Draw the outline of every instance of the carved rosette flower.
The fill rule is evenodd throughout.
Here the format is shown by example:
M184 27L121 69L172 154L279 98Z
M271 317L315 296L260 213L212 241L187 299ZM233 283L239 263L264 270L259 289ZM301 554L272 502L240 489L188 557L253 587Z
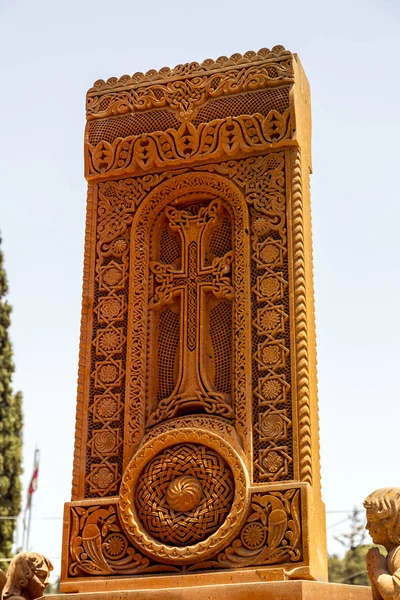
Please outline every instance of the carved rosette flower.
M109 383L113 382L117 379L118 373L117 367L113 365L108 364L103 366L102 366L100 370L100 377L101 381L105 383Z
M121 278L121 272L118 268L113 267L106 270L103 276L104 282L111 286L115 285L120 282Z
M270 225L269 220L265 217L259 217L253 220L253 231L256 235L261 237L262 236L267 234L270 230Z
M278 293L280 289L280 284L279 280L273 277L269 277L261 281L260 288L261 293L265 296L267 297L271 297Z
M116 442L116 438L114 434L110 431L106 430L107 431L102 431L96 434L94 439L94 443L96 450L102 454L106 454L111 452L115 448Z
M101 417L105 418L109 418L113 416L116 412L118 408L118 405L115 399L108 397L106 397L99 402L97 406L97 412Z
M110 469L106 467L100 467L92 478L94 484L98 486L101 489L106 489L112 484L114 480L114 476Z
M264 397L269 400L274 400L282 391L282 386L279 381L272 379L274 380L268 380L263 383L262 388L262 392Z
M120 312L121 308L121 302L116 298L109 298L102 302L101 307L101 312L103 316L110 319L117 317Z
M263 460L263 465L268 472L273 473L277 472L283 464L284 460L282 456L274 451L270 451L267 455Z
M269 264L274 262L279 256L279 252L278 248L274 245L266 245L262 250L260 254L261 259L266 263Z
M127 539L122 535L118 533L110 533L105 539L103 544L103 548L105 555L114 560L121 558L124 554L128 546Z
M253 550L261 548L264 544L266 540L266 530L264 526L260 523L250 523L246 524L241 533L241 540L244 546L249 549Z
M260 425L260 431L265 437L276 438L282 435L284 431L284 422L281 416L277 414L266 414L261 418Z
M274 329L278 326L280 322L280 318L279 313L275 310L271 310L264 312L264 313L261 318L261 325L265 330L270 331Z
M127 250L128 246L127 242L124 239L120 238L116 240L115 240L112 246L112 251L113 255L118 256L120 256Z
M166 495L166 499L169 507L175 511L185 512L193 510L198 504L202 495L202 487L198 479L189 475L183 475L175 479L169 484Z
M105 351L111 351L115 350L118 346L120 342L120 335L116 331L110 330L112 331L105 331L101 336L99 344L100 348Z
M271 345L271 346L267 346L262 349L262 358L265 364L274 364L279 360L280 356L279 346Z

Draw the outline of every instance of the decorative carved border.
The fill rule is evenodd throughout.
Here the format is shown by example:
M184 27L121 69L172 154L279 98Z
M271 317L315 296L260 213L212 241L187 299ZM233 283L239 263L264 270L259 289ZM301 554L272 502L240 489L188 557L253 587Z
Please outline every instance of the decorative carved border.
M238 189L223 177L212 174L195 172L176 176L159 185L154 191L149 194L143 207L136 214L137 225L132 236L130 272L133 274L129 313L131 337L128 342L128 354L131 358L127 365L127 370L130 374L130 388L127 394L128 402L126 410L124 464L131 457L135 447L141 439L144 429L144 414L143 409L145 398L146 364L147 292L146 286L147 276L146 262L148 255L148 225L152 212L157 213L168 203L180 196L190 193L212 193L222 198L234 213L235 234L234 243L236 259L235 272L235 335L234 366L236 387L234 397L234 407L238 434L247 446L245 437L248 430L246 410L246 363L250 354L246 335L248 311L246 293L250 286L246 276L245 261L248 251L247 247L248 225L244 217L245 201Z
M292 395L292 381L290 347L294 329L289 322L289 282L283 272L288 264L288 247L287 224L289 200L287 193L286 178L290 177L290 162L288 152L280 151L247 159L197 167L196 170L211 170L230 178L241 188L250 208L251 224L252 271L256 270L256 278L252 280L253 398L252 414L254 482L294 480L297 469L293 431L296 427L294 403L297 397ZM279 353L279 360L264 361L263 353ZM266 326L263 322L267 312L279 321ZM268 290L270 283L277 285L277 289Z
M96 221L94 213L95 204L94 200L95 184L89 182L87 196L84 257L82 299L78 375L78 382L74 450L72 486L72 501L83 497L83 483L85 470L86 436L87 425L84 421L85 412L84 408L87 402L87 395L86 390L89 384L87 374L88 360L90 364L90 354L88 358L88 347L90 348L91 337L93 285L94 258L96 229Z
M274 61L278 59L285 60L290 60L293 54L280 45L276 45L270 50L266 48L262 48L257 52L253 51L249 51L242 55L238 53L232 55L230 58L222 56L215 60L211 59L207 59L201 63L194 62L177 65L173 68L165 67L159 70L151 70L144 74L139 71L132 76L124 75L120 78L112 77L105 81L100 79L95 82L93 87L88 90L88 95L104 93L117 89L126 89L130 87L139 85L143 86L156 81L172 80L171 78L193 77L203 74L213 73L227 68L248 66L256 63L265 62L269 60Z
M265 117L260 114L216 119L208 123L202 123L197 127L188 122L181 125L178 130L170 129L164 132L157 132L120 138L111 143L102 140L96 146L86 143L86 176L89 181L105 175L117 177L142 171L181 166L187 166L199 161L215 161L225 157L231 158L238 154L260 153L277 146L281 142L292 138L291 112L288 108L283 115L273 109Z
M180 119L191 119L195 113L195 108L205 103L208 99L212 99L274 87L291 84L293 80L293 71L291 61L270 63L253 66L231 69L222 73L215 73L199 76L194 79L186 79L154 84L150 86L139 86L135 89L121 90L100 95L87 95L87 120L122 115L132 112L168 107L179 112Z
M208 559L184 564L184 560L175 564L170 564L149 558L138 550L127 535L121 521L121 515L118 509L118 498L99 499L66 504L65 511L65 532L68 542L64 549L64 572L62 577L63 583L70 582L82 577L86 580L85 585L93 580L96 586L101 578L107 576L119 577L136 575L168 573L172 574L197 573L212 569L214 573L219 570L227 570L255 566L283 567L288 573L303 569L308 559L307 547L304 543L307 537L308 524L304 516L308 503L306 491L302 485L285 484L249 492L251 504L247 505L242 522L230 542L221 551L217 551ZM278 511L271 516L274 510Z
M298 414L299 426L299 448L300 480L312 485L313 479L311 449L311 426L309 364L309 356L308 347L309 343L307 317L306 277L304 241L304 229L303 214L304 210L302 188L302 172L300 151L292 152L292 214L293 248L294 295L295 303L295 324L297 389Z

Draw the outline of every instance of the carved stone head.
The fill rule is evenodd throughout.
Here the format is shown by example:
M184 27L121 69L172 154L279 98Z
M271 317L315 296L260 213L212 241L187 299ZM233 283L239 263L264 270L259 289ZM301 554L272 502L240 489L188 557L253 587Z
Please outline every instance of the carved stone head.
M48 584L50 571L54 569L51 562L43 555L32 552L23 552L16 555L10 564L7 574L7 581L3 590L3 600L8 600L12 598L17 598L27 600L34 600L42 596Z
M400 544L400 488L381 488L370 494L364 501L364 506L366 510L367 522L366 528L369 532L372 539L375 544L383 545L389 551Z

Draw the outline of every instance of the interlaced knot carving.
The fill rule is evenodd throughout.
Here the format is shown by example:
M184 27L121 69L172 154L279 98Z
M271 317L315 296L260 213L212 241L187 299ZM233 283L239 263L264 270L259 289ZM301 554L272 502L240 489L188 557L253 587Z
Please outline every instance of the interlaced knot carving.
M221 456L206 446L188 443L173 446L168 448L154 458L145 468L139 479L135 500L138 517L149 534L154 538L169 545L178 546L186 546L204 540L218 529L224 521L231 508L235 486L232 471ZM188 503L189 495L193 501Z

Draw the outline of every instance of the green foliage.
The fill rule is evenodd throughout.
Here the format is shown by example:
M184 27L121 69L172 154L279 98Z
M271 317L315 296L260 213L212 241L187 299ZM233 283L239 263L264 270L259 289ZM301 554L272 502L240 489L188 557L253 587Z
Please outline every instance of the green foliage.
M367 574L365 557L370 545L361 545L346 552L343 558L340 558L336 555L329 556L328 563L328 567L329 581L331 582L370 586Z
M368 549L372 546L364 543L366 536L365 525L363 513L355 508L353 512L350 516L350 529L348 533L336 537L336 540L340 542L346 549L345 555L342 559L336 554L329 556L328 563L328 577L330 582L358 585L369 585L368 575L366 569L366 562L365 557Z
M3 254L0 249L0 516L15 516L19 514L21 507L21 483L20 476L22 472L22 428L23 424L22 409L22 396L20 392L14 394L11 383L14 366L12 358L12 349L8 332L10 321L11 307L5 298L8 288L6 275L3 264ZM16 520L6 519L0 519L0 558L6 558L11 556L12 547Z

